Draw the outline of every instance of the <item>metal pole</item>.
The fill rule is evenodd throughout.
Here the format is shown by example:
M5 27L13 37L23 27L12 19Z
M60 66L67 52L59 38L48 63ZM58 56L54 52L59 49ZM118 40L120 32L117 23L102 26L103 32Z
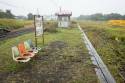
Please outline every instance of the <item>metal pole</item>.
M36 30L36 24L35 19L36 15L34 15L34 23L35 35L35 46L37 49L37 41Z
M44 19L42 15L42 20L43 28L43 32L42 36L43 40L43 46L44 44Z

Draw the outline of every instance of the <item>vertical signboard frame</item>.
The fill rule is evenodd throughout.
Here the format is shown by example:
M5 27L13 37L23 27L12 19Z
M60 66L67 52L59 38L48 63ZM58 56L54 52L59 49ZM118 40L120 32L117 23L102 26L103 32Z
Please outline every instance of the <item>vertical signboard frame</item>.
M42 15L42 19L43 31L42 37L43 39L43 46L44 44L44 19Z
M40 22L40 26L42 26L42 30L41 28L42 31L41 36L42 34L42 39L43 41L42 42L44 46L44 21L43 23L44 19L43 16L38 15L34 15L34 23L35 35L35 45L36 49L38 46L38 42L37 44L38 38L37 40L38 36L38 35L36 23L36 17L37 17L41 18Z

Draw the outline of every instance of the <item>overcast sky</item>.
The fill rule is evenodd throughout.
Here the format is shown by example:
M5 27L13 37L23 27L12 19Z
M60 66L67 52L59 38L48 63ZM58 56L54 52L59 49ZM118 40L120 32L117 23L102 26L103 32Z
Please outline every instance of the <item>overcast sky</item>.
M61 7L62 9L63 10L68 10L73 12L73 16L78 16L82 14L83 15L98 13L105 13L103 14L112 13L110 12L116 13L125 14L125 0L0 0L0 9L4 9L3 10L7 9L11 9L12 13L16 15L26 15L30 12L34 14L37 13L37 9L38 9L40 14L45 15L45 14L49 15L53 14L60 9L58 8Z

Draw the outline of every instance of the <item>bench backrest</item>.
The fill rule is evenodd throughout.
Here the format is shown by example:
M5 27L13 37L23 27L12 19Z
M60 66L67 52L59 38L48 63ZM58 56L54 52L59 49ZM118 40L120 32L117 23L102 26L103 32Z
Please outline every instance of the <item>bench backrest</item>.
M20 55L19 52L18 48L15 46L13 47L12 48L12 52L13 58L16 57L18 57Z
M31 48L29 43L27 42L29 41L25 41L24 43L26 50L30 50Z
M31 39L27 40L27 41L32 49L34 46Z
M24 47L24 42L20 43L19 42L18 47L19 51L21 55L22 57L24 53L25 54L27 52L25 46Z

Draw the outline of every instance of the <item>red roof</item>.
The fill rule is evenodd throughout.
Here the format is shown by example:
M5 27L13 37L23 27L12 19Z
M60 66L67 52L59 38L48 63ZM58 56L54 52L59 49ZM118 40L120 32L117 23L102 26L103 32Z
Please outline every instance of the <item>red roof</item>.
M58 12L57 11L56 15L61 16L71 16L72 14L72 12L64 10L62 12L62 10Z

